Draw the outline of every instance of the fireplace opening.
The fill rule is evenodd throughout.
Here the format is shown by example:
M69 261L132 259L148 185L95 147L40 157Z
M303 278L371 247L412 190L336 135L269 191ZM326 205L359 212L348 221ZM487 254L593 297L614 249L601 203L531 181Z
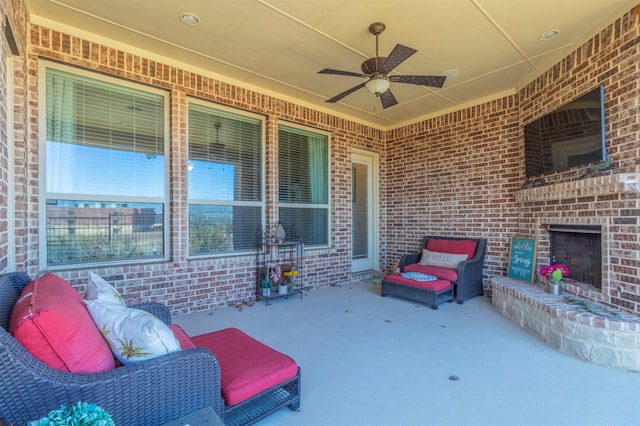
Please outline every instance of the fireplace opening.
M569 278L580 282L589 284L598 289L602 288L601 226L569 225L550 225L549 229L550 235L550 244L551 264L565 264L570 270Z

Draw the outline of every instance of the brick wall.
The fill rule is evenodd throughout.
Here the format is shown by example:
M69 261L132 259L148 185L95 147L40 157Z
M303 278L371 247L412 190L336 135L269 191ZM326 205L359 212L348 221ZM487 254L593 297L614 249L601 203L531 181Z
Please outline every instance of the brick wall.
M516 235L533 236L539 239L539 265L549 263L549 236L546 229L550 223L590 225L602 225L607 234L603 234L603 290L599 292L575 287L573 291L587 297L615 305L640 314L640 194L636 186L640 155L640 20L637 8L623 16L563 60L519 91L517 95L427 120L388 132L387 157L387 220L384 231L387 236L387 271L402 253L415 250L422 234L486 237L489 241L484 276L505 275L510 238ZM542 176L546 187L529 189L538 177L526 178L524 171L522 126L591 89L604 84L607 151L615 165L612 170L589 174L593 178L578 179L591 169L584 167Z
M602 229L602 290L570 285L570 290L583 296L617 306L631 312L640 313L640 77L640 8L636 7L605 29L551 69L522 89L519 93L523 125L600 84L604 86L606 143L607 154L611 156L613 166L611 170L589 173L585 179L579 178L592 170L588 167L543 176L546 186L534 188L525 188L517 193L522 233L539 239L539 265L549 264L549 234L546 230L550 224L573 225L600 225Z
M19 231L17 227L25 223L26 214L23 201L26 188L26 173L24 152L25 140L25 96L24 77L26 73L23 56L13 56L4 33L5 29L5 20L10 28L21 55L26 52L26 31L28 19L25 5L22 0L2 0L0 4L0 15L3 21L2 30L0 37L0 222L0 272L14 266L9 263L9 241L12 239L18 243L24 244L27 231L23 226ZM23 252L12 253L14 261L19 265L24 265L26 257ZM13 206L16 223L10 223L9 206ZM13 97L9 98L6 81L13 85ZM10 187L16 192L11 205L8 197ZM13 175L9 174L9 156L13 156ZM8 126L7 117L13 115L13 126ZM13 111L8 111L9 99L13 105ZM8 66L9 57L12 57L12 66Z
M387 144L386 194L388 219L384 231L387 236L387 272L391 269L401 254L416 251L423 235L466 236L488 238L488 245L485 263L485 276L503 274L506 269L506 255L508 251L509 237L518 233L519 225L517 208L513 194L521 187L524 174L521 126L519 122L516 96L511 96L400 128L389 132Z
M33 25L28 34L19 30L27 27L23 0L0 0L0 4L15 25L24 54L15 61L15 128L16 257L17 269L27 270L31 275L38 275L39 238L38 99L38 63L44 58L169 90L171 126L170 209L171 262L95 269L117 285L130 303L145 300L162 300L180 314L240 302L253 296L255 260L252 256L190 261L186 259L186 132L187 96L194 96L266 116L266 219L273 223L277 214L277 152L276 127L280 119L331 132L331 249L306 251L305 284L317 287L349 281L351 234L351 177L350 149L357 148L380 154L380 262L382 271L390 271L401 253L415 250L422 234L469 235L489 238L484 275L505 275L510 238L515 235L541 236L536 216L543 210L566 218L597 217L596 211L616 210L607 225L613 230L609 274L615 274L614 286L623 285L627 290L621 295L607 295L612 303L620 303L629 310L638 310L638 193L632 191L604 196L578 194L527 206L520 196L532 183L525 177L522 126L598 84L605 84L607 128L607 152L612 156L616 169L606 174L636 173L640 157L638 112L639 92L638 14L630 11L575 52L515 94L386 132L232 85L161 62ZM548 184L573 184L585 168L543 177ZM89 271L76 269L59 272L81 289ZM0 259L6 259L7 223L0 214ZM7 186L5 140L0 153L0 185ZM546 242L541 238L540 262L544 262Z
M37 174L38 144L38 65L41 60L48 59L170 90L170 231L170 262L139 265L92 268L118 287L129 304L144 300L159 300L171 306L176 312L183 313L243 302L254 297L255 273L255 256L187 260L187 144L187 97L192 96L266 116L266 174L265 178L267 223L273 223L277 216L277 124L283 121L297 123L331 133L331 247L323 250L307 250L303 273L304 285L315 288L349 281L351 264L351 239L350 228L351 148L357 148L383 154L383 132L379 130L216 80L156 61L39 26L33 25L30 32L29 71L30 132L27 149L34 173L28 207L33 217L38 218ZM82 290L89 270L74 270L55 271ZM27 269L32 276L38 275L38 250L30 254ZM35 235L31 241L37 250L37 223L26 230Z

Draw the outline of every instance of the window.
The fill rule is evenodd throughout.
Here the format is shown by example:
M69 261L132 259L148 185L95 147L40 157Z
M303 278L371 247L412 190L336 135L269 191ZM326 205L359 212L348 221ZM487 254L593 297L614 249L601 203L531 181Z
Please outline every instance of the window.
M165 235L166 173L165 148L166 96L163 92L137 88L136 86L90 78L87 73L71 73L49 65L44 73L46 101L40 104L46 106L46 139L41 149L45 160L46 176L43 180L46 204L45 228L46 252L42 263L49 267L91 263L154 260L165 257L166 247Z
M278 132L279 206L279 219L288 231L293 224L307 246L327 246L329 239L329 172L328 168L329 158L328 136L320 133L316 133L295 127L279 125Z
M254 116L229 112L198 103L192 102L189 106L189 146L188 177L189 221L189 256L198 256L244 252L256 249L256 235L263 216L262 189L262 146L263 120Z

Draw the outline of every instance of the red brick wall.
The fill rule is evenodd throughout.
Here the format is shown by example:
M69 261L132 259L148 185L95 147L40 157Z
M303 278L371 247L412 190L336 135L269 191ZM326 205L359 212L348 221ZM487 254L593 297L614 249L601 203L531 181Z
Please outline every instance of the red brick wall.
M539 236L543 232L535 219L543 211L557 211L562 218L598 217L595 212L615 210L608 224L613 231L608 253L613 286L624 285L623 295L606 294L607 300L622 299L626 308L638 311L638 194L630 190L618 195L581 195L579 190L565 197L563 185L572 185L585 170L575 170L544 177L547 183L560 183L560 198L526 205L528 182L524 174L522 125L600 83L605 85L607 123L607 149L616 166L615 173L637 172L640 157L638 113L639 91L638 15L629 12L573 54L514 95L436 117L386 132L223 82L124 51L34 25L28 34L19 32L27 24L23 0L0 0L4 12L8 13L26 54L16 62L15 161L16 222L15 227L17 268L38 275L39 200L38 195L38 62L45 58L170 90L171 119L170 220L171 262L95 269L117 285L130 303L145 300L162 300L180 313L237 303L252 297L255 263L253 256L190 261L186 257L186 132L187 96L195 96L266 116L266 219L273 223L277 214L277 152L276 127L279 120L289 121L331 132L331 248L306 252L304 283L316 287L347 282L350 272L350 228L351 147L380 154L380 261L383 271L391 270L400 253L415 250L422 234L469 235L489 238L485 276L505 274L510 237L518 234ZM6 141L0 154L0 196L6 193ZM88 270L59 271L82 289ZM6 259L7 224L0 213L0 259ZM541 240L541 262L544 258L546 242Z
M516 193L522 233L539 239L539 265L549 264L549 234L546 230L550 224L583 225L599 225L602 229L602 290L579 286L570 286L571 291L592 299L617 306L631 312L640 313L640 62L640 5L605 29L551 69L519 91L522 124L526 123L599 85L604 85L606 142L607 153L612 159L612 169L602 172L589 173L586 178L579 179L592 168L586 167L543 176L545 186L533 188L529 185Z
M25 143L25 96L24 77L26 73L23 58L26 51L27 23L28 22L26 8L22 0L5 0L0 2L0 14L3 23L0 35L0 215L0 272L14 266L9 264L9 244L10 238L14 238L17 244L25 244L27 231L24 225L26 216L24 205L27 175L25 165L24 147ZM12 56L12 72L10 76L7 63L10 50L4 34L5 16L12 31L15 41L22 56ZM13 217L17 218L15 224L9 214L9 189L11 185L15 193L13 206L15 211ZM12 253L16 263L20 266L25 264L26 255L22 251ZM9 175L8 161L10 152L13 156L13 176ZM6 86L5 81L11 81L13 85L13 94L11 100ZM12 126L7 121L8 113L13 114L14 121ZM10 99L13 104L13 111L6 110ZM13 143L9 144L9 139L13 139Z
M386 221L384 231L387 243L386 269L390 271L399 255L415 250L422 234L486 237L489 241L484 276L505 275L511 236L533 236L539 239L539 264L549 264L549 240L546 228L550 223L569 224L602 225L607 234L603 236L603 286L602 292L572 288L577 293L640 314L640 194L636 178L640 168L640 20L636 9L626 14L513 96L427 120L388 132L386 182ZM585 167L542 176L547 187L530 189L536 177L526 179L524 172L524 144L522 126L597 86L604 84L607 150L615 167L591 179L579 179L590 167ZM620 294L617 290L619 285L625 290Z
M165 64L35 25L31 29L30 51L28 58L31 113L29 119L32 124L27 147L32 166L37 174L38 142L38 63L45 58L170 90L170 154L170 262L94 269L117 286L129 303L145 300L160 300L182 313L240 302L253 298L255 281L255 256L238 256L221 259L188 260L186 235L187 225L187 160L186 134L187 96L193 96L266 116L266 214L268 223L273 223L277 216L277 124L281 121L298 123L331 133L331 247L323 250L307 250L302 277L305 286L319 287L346 282L350 279L350 229L351 147L382 153L384 136L382 131L219 81ZM56 271L82 289L89 270L74 270ZM36 217L38 211L37 178L31 181L34 195L28 199L30 212ZM32 276L37 274L38 251L31 252L28 270ZM28 230L37 235L37 224ZM37 249L37 236L32 241Z
M416 251L423 235L484 237L488 239L488 248L485 263L485 276L503 274L506 269L505 262L509 237L518 233L518 216L513 193L521 187L524 175L521 127L519 123L516 96L512 96L434 118L389 132L387 144L386 193L383 198L387 200L385 233L387 237L387 272L391 269L401 254Z

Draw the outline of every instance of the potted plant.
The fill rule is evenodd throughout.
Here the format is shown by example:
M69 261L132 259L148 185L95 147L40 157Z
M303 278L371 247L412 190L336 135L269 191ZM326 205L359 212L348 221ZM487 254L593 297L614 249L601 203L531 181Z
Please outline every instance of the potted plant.
M265 279L261 281L262 295L264 297L270 297L271 293L272 282L268 279Z
M78 402L77 404L68 407L63 405L59 409L49 412L48 416L36 421L29 422L28 426L63 425L84 425L107 426L116 426L110 415L103 409L95 404L88 404L84 402Z
M565 265L557 264L542 267L539 271L541 276L543 276L547 280L548 284L548 292L554 295L559 295L562 290L561 282L563 277L569 275L569 270Z

